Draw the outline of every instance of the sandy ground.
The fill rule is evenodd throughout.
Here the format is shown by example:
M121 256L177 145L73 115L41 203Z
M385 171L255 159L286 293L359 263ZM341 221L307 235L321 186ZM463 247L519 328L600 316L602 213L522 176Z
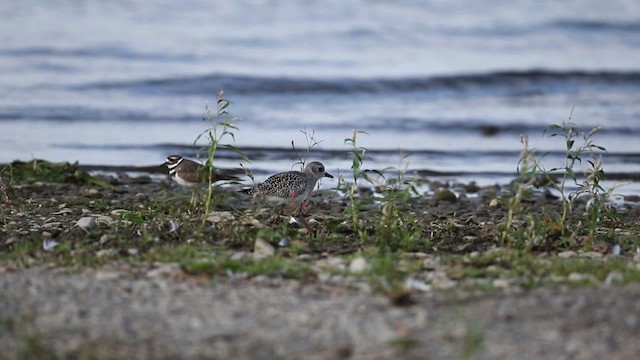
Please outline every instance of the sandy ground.
M530 291L483 293L427 292L416 294L412 306L391 305L386 297L352 288L296 281L259 278L237 281L219 278L208 280L186 276L177 266L163 265L133 272L126 266L84 271L76 274L45 268L8 271L0 276L0 354L8 359L34 351L34 343L47 351L52 349L63 358L90 356L94 358L179 359L223 358L244 359L308 358L319 359L349 358L364 359L379 358L443 359L462 358L495 359L636 359L640 354L640 284L617 287L539 289Z

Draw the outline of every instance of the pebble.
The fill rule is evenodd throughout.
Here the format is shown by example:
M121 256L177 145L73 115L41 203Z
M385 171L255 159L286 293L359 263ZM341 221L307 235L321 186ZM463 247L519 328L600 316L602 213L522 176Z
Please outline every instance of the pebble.
M570 251L565 251L558 253L558 257L561 258L569 258L577 256L577 253L574 251L568 250Z
M355 258L350 262L349 267L349 271L353 273L361 273L365 271L367 269L368 265L366 259L360 256Z
M143 200L147 198L147 195L144 193L136 193L135 196L136 199Z
M289 245L289 241L287 237L282 237L278 243L278 246L281 247L288 247Z
M97 225L96 219L93 217L82 217L77 221L76 226L77 226L85 230L87 230L96 227Z
M495 288L503 288L501 289L507 288L511 285L509 281L510 280L497 278L492 281L492 286Z
M581 257L583 257L591 259L601 259L603 256L603 254L598 252L590 251L582 254L581 253Z
M59 243L54 240L50 239L45 239L43 242L43 249L46 251L52 251Z
M254 250L253 255L254 259L262 259L275 256L275 248L270 244L266 241L260 238L257 238L254 244Z
M489 203L489 207L495 208L496 207L499 205L499 202L497 198L493 198Z
M620 245L616 244L617 245L614 245L611 251L611 254L614 256L620 256L621 254L621 249Z
M109 236L108 234L104 234L100 237L99 242L99 243L103 245L104 244L108 242L110 237Z
M114 221L112 217L104 215L98 215L96 220L98 224L99 223L103 223L107 225L111 225Z
M96 252L96 257L101 258L101 257L113 255L117 253L117 250L115 249L103 249Z
M433 196L433 200L437 203L443 201L454 203L458 200L455 194L450 190L441 187L436 190Z
M124 209L116 209L111 211L111 215L116 216L118 216L125 213L129 213L131 211Z
M88 189L84 194L84 196L91 198L99 198L102 196L98 189L92 188L93 189Z
M224 221L231 221L235 220L235 217L231 212L227 211L220 211L218 212L213 212L208 215L206 219L208 221L213 224L218 223Z

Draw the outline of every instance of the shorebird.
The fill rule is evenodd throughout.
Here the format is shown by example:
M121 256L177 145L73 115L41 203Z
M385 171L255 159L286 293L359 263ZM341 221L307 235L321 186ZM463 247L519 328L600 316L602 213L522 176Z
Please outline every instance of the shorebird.
M205 167L201 164L178 155L171 155L166 158L164 165L168 166L170 176L180 185L189 187L198 184L208 182L207 175L205 171ZM224 180L239 180L239 178L231 174L231 170L214 169L212 181L213 182Z
M324 177L333 178L331 174L327 173L323 164L317 161L313 161L306 165L303 172L297 171L290 171L276 174L269 177L262 183L257 185L252 188L240 191L246 194L261 194L270 197L288 198L291 199L299 198L303 199L310 195L314 188L318 180Z

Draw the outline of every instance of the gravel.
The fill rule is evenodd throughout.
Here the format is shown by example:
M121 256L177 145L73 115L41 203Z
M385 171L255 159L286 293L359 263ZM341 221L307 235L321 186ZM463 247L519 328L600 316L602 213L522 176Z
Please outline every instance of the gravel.
M224 277L208 278L187 276L176 264L154 265L146 269L134 269L121 265L75 273L43 267L28 269L0 269L0 357L14 358L29 351L34 339L63 358L70 357L158 359L190 359L213 358L252 359L307 358L311 359L340 358L369 359L413 358L446 359L452 358L509 359L571 358L578 359L635 359L640 352L640 286L538 289L530 291L510 290L488 293L462 293L454 291L415 292L413 305L400 307L393 305L382 295L347 287L261 277L233 281Z

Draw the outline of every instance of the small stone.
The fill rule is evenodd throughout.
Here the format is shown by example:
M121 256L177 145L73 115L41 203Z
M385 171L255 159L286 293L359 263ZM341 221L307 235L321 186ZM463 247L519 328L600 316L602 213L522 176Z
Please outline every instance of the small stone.
M182 274L182 269L180 264L174 263L154 263L153 268L147 271L145 275L149 278L169 277Z
M46 239L51 238L52 236L52 234L47 231L43 231L42 233L42 237Z
M493 198L489 203L489 207L495 208L496 207L499 205L499 202L497 198Z
M221 211L217 212L214 212L210 213L206 220L212 223L213 224L218 223L224 221L231 221L235 220L235 216L228 211Z
M139 252L140 251L136 248L129 248L128 250L127 248L127 253L130 255L134 256L138 254Z
M238 261L245 259L247 257L247 253L243 251L236 251L230 258L231 260Z
M407 277L405 280L405 287L410 290L416 290L426 292L428 292L432 290L432 286L424 282L411 277Z
M492 282L492 286L495 288L501 288L503 289L509 287L510 283L507 279L503 279L497 278L499 279L494 279Z
M120 216L120 215L125 213L129 213L131 211L124 209L116 209L111 211L111 215L116 216Z
M117 253L117 250L113 249L103 249L96 252L96 257L100 258L102 257L109 256L113 255Z
M136 193L135 196L135 198L139 200L143 200L147 198L147 195L144 193Z
M96 218L92 217L82 217L77 221L76 226L77 226L85 230L88 230L97 226Z
M100 192L97 189L93 188L92 189L88 189L84 194L84 196L91 198L99 198L102 196Z
M611 254L614 256L620 256L621 254L621 249L620 245L616 244L617 245L614 245L611 251Z
M54 240L50 239L45 239L43 242L43 249L46 251L52 251L59 243Z
M624 284L624 278L623 274L617 271L611 271L607 276L604 283L608 286L611 285L619 285Z
M436 269L437 265L438 265L436 260L432 258L427 258L423 260L422 264L422 268L426 270L432 270Z
M287 237L282 237L278 243L278 246L281 247L288 247L289 245L289 241Z
M570 251L565 251L558 253L558 257L561 258L569 258L577 256L577 253L574 251L572 251L568 250Z
M42 225L42 228L50 229L54 229L59 228L63 225L62 224L61 222L50 222Z
M472 181L464 187L466 192L469 193L476 193L480 191L480 188L475 181Z
M445 186L445 184L441 182L437 181L433 181L429 183L429 189L432 191L436 191L441 188L444 188Z
M102 270L100 270L95 273L95 276L96 280L101 281L107 281L116 279L120 277L121 273L114 271Z
M275 256L275 248L270 244L266 241L260 238L257 238L254 244L254 251L253 255L254 259L261 259Z
M109 240L109 236L108 234L104 234L100 237L99 242L99 243L103 245L104 244L108 242Z
M601 259L603 256L603 254L598 252L590 251L582 254L581 253L581 257L583 257L591 259Z
M433 196L433 200L437 203L443 201L454 203L458 200L455 194L450 190L441 187L436 190Z
M365 271L366 270L368 265L366 259L363 257L356 257L350 262L349 267L349 271L353 273L361 273Z
M345 262L342 258L338 257L331 257L327 258L321 259L315 261L315 266L320 269L335 269L342 270L340 271L346 270L346 266Z
M567 277L568 281L575 282L582 281L588 278L588 276L584 274L580 273L573 272Z
M112 217L104 215L98 215L96 221L98 223L109 225L111 225L114 221Z

